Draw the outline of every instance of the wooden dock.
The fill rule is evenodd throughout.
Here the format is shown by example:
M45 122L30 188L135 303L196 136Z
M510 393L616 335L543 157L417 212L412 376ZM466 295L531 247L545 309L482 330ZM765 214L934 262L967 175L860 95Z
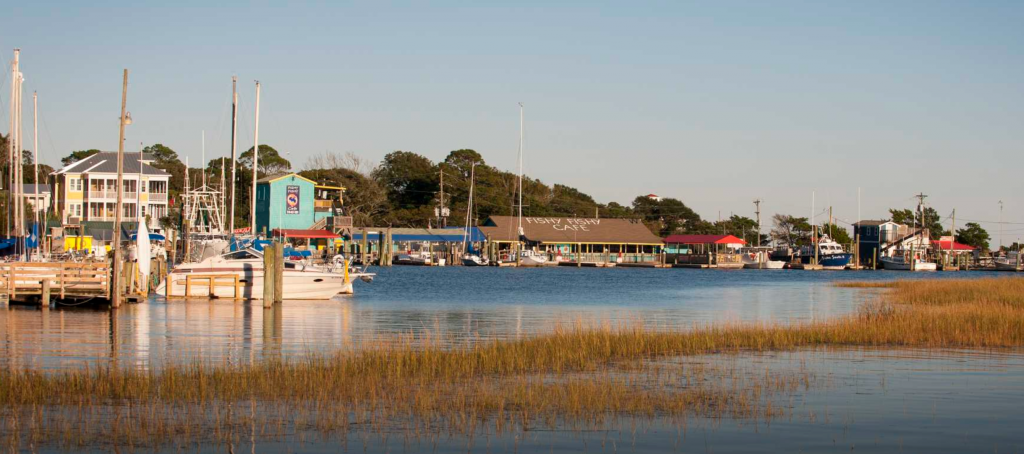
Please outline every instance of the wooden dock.
M75 263L53 262L40 263L22 262L0 263L0 292L12 301L24 296L38 296L46 302L52 297L67 298L110 298L110 288L111 266L105 263Z

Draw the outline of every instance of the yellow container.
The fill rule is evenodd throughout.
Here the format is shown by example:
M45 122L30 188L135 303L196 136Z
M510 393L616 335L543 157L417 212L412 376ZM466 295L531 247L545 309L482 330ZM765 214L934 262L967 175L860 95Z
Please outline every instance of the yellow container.
M64 237L64 247L65 251L77 250L92 251L92 242L93 238L90 236L73 236L73 237Z

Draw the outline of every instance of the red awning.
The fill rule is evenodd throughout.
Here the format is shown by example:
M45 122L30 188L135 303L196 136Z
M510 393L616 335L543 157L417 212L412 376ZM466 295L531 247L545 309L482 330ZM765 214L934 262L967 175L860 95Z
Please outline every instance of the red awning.
M732 235L670 235L663 240L667 244L746 244L745 241Z
M934 240L930 242L940 250L951 251L972 251L976 249L971 246L951 241Z
M280 229L274 229L271 236L278 237L292 238L313 239L325 239L338 238L339 235L327 230Z

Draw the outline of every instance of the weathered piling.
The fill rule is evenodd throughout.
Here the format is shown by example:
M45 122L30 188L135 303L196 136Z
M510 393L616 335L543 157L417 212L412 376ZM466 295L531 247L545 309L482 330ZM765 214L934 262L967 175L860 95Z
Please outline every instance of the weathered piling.
M49 307L51 299L51 282L50 278L44 278L41 283L41 296L40 303L43 308Z
M269 308L273 305L276 292L275 288L276 284L276 262L278 257L276 243L272 243L263 247L263 255L264 262L263 295L263 308Z

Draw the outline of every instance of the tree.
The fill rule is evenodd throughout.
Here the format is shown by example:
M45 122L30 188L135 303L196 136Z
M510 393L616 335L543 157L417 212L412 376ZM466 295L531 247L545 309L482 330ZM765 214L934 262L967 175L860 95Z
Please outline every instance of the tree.
M385 213L388 201L384 192L375 180L371 178L365 171L367 167L363 161L354 155L348 154L344 156L328 153L309 158L301 175L323 185L340 186L346 188L343 198L343 205L346 213L353 217L354 226L366 226L378 224Z
M711 227L712 233L721 234L733 235L742 239L752 246L758 244L758 226L756 221L750 218L736 215L732 215L729 219L715 222ZM760 235L761 244L767 243L770 237L766 235Z
M960 243L984 250L987 250L990 239L989 233L977 223L969 222L964 228L958 229L955 236L955 240Z
M82 150L74 151L68 156L61 159L62 166L66 166L100 152L100 150L96 149L89 149L87 150Z
M778 213L773 216L773 227L771 235L775 242L780 245L790 247L797 247L811 244L810 243L811 226L806 217L799 217Z
M842 245L848 245L853 243L854 241L846 228L836 225L831 225L826 222L822 224L819 231L819 235L828 234L836 242Z
M436 202L435 197L439 185L437 167L427 158L412 152L402 151L396 151L386 155L380 166L374 171L373 176L386 192L393 208L398 209L420 207L426 205L431 205Z
M941 222L941 217L935 209L931 207L926 207L924 211L924 227L928 229L932 238L938 238L949 233L943 229ZM889 209L893 222L906 225L921 227L921 220L918 212L910 209Z
M678 232L693 233L700 233L706 226L702 225L700 216L681 201L673 198L654 199L647 196L637 196L632 203L633 213L641 218L650 229L657 235L664 237Z
M290 171L291 167L291 162L279 155L278 151L269 145L259 144L258 175L259 178L270 175L274 175ZM238 166L252 170L253 147L251 147L241 154L238 159Z

